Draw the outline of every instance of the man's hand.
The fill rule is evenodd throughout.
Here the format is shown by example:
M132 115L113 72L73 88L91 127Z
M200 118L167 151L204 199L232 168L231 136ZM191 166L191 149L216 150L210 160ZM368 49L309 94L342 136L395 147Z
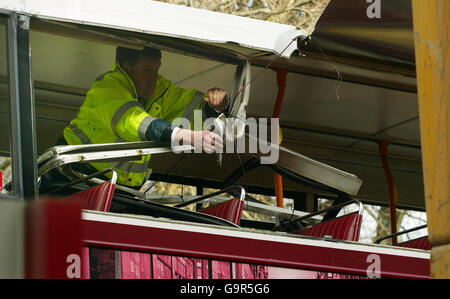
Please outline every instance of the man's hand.
M194 146L195 148L199 148L203 149L206 153L221 152L223 151L223 139L218 135L208 130L199 131L195 131L184 129L179 129L175 136L175 143L180 144L186 145L187 144Z
M220 88L215 87L207 91L207 97L203 99L210 104L210 106L215 109L222 110L226 109L228 107L229 103L229 99L228 95L226 91Z

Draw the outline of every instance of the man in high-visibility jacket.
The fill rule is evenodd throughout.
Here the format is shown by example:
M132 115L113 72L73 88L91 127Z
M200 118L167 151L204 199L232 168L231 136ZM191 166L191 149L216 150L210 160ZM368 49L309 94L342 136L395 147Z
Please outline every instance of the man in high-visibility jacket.
M221 137L207 130L194 131L173 126L172 121L181 117L191 120L196 109L201 109L204 116L211 117L227 107L229 103L227 92L219 88L212 88L205 95L195 89L183 89L157 73L161 65L161 51L144 47L141 51L133 49L118 47L116 51L116 62L112 70L99 76L87 94L78 114L64 130L64 139L70 145L143 141L147 140L158 141L170 141L180 144L189 144L194 145L194 140L202 140L203 150L211 152L218 146L222 146L223 141ZM148 163L151 155L147 155L136 161L90 163L88 167L93 167L98 171L109 168L113 168L117 171L118 177L117 183L128 186L138 188L145 182L149 174Z

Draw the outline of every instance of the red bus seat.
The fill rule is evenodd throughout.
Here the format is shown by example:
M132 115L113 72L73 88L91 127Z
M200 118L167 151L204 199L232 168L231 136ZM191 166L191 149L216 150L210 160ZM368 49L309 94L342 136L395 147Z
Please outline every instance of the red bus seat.
M416 239L410 240L397 244L397 246L403 247L420 249L427 250L431 250L432 246L427 235Z
M402 242L394 245L395 246L403 247L407 248L411 248L427 250L431 250L432 246L427 235L421 237ZM396 236L398 236L417 231L424 229L428 226L426 225L427 224L423 225L406 230L385 236L375 241L376 244L380 244L383 240L390 239Z
M83 209L108 212L109 212L115 188L117 177L117 173L113 171L112 179L89 189L81 191L72 195L66 197L66 199L81 200ZM90 274L89 247L82 247L82 279L90 279ZM101 249L97 249L93 254L97 258L104 261L108 264L112 264L111 255L110 251Z
M98 175L102 175L107 172L112 172L112 176L110 181L106 181L98 185L71 195L65 197L66 199L77 200L82 201L82 208L84 209L100 211L109 212L116 184L117 178L117 173L112 169L105 169L105 170L95 173L78 180L72 182L61 188L63 188L80 183Z
M81 200L83 209L93 210L100 211L109 212L115 188L115 184L110 181L108 181L101 184L91 188L66 197L68 199Z
M204 209L198 212L222 218L238 225L240 224L244 203L244 201L238 198L234 198L220 204ZM231 273L223 270L230 270L230 263L223 261L213 261L212 268L212 278L231 278Z
M181 278L193 278L193 259L182 257L178 257L175 259L171 256L153 254L153 263L157 265L154 273L152 274L157 278L170 278L174 276ZM122 278L133 278L140 277L151 278L146 267L150 267L150 262L145 262L145 254L122 251L120 252L121 260L121 274ZM242 214L244 203L243 199L235 198L219 204L199 211L201 213L219 217L239 225ZM230 269L230 262L213 261L213 277L215 272L223 273L222 268L226 269ZM165 259L169 259L171 262L161 262ZM186 271L186 267L192 270Z
M295 232L295 234L311 236L319 237L330 236L334 239L341 240L354 241L358 241L360 233L362 219L362 215L358 212L354 212L349 214L309 227L299 231Z
M201 213L219 217L239 225L241 219L244 203L244 201L238 198L235 198L230 200L214 206L198 211Z

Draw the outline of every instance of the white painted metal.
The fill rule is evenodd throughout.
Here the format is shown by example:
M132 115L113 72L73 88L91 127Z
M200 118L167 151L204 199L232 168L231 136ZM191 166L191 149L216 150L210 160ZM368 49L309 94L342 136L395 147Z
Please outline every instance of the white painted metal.
M355 175L338 169L305 156L281 146L276 145L268 142L265 146L269 148L271 153L277 151L279 155L278 161L276 164L285 168L295 173L307 178L334 188L353 196L356 196L362 184L362 180ZM259 156L263 162L265 157L259 153L256 153L255 156ZM250 144L255 137L247 135ZM264 141L257 140L260 145Z
M247 106L249 102L250 91L251 85L251 64L247 61L243 66L242 72L240 75L237 86L236 93L233 98L234 102L231 111L231 116L234 120L233 125L231 126L224 125L226 129L226 136L228 140L230 135L234 137L230 140L233 141L237 138L241 138L245 133L245 122L247 118ZM235 129L233 133L230 129L231 127Z
M201 233L208 235L218 235L243 238L255 240L261 240L292 244L297 244L321 247L332 247L337 249L362 251L370 253L395 255L396 256L407 256L417 258L430 259L430 252L414 249L383 245L362 244L348 241L337 241L335 240L327 242L317 238L278 232L272 232L253 229L241 228L231 228L214 225L204 224L195 224L188 222L161 219L157 219L147 216L121 215L110 213L94 211L83 211L82 216L82 220L96 221L123 224L142 227L155 228L161 228L182 231Z
M189 145L176 146L172 147L168 146L158 146L158 143L150 142L125 143L103 144L72 146L56 146L49 150L50 153L44 153L39 168L39 176L41 176L53 168L63 165L78 162L90 162L113 161L117 161L117 159L128 160L132 161L139 157L150 154L166 153L178 151L180 152L193 150L193 147ZM156 146L151 146L152 144L156 144Z
M278 54L284 57L289 57L297 47L296 43L290 44L292 40L300 36L307 36L306 32L293 26L269 22L199 9L153 1L137 0L129 0L125 3L120 0L42 0L38 1L28 0L5 0L0 3L0 8L7 9L49 20L57 20L125 30L200 41L210 43L236 43L247 48L266 51Z
M66 146L57 146L50 149L40 157L38 161L39 167L39 175L41 176L53 168L63 165L78 162L88 162L115 161L118 159L131 161L144 155L175 152L179 153L184 152L193 152L193 146L177 146L171 147L155 142L137 142L127 143L101 144ZM279 151L280 158L277 164L295 173L326 185L334 188L351 195L355 196L360 188L362 181L354 175L340 170L319 162L287 149L271 144L271 148Z

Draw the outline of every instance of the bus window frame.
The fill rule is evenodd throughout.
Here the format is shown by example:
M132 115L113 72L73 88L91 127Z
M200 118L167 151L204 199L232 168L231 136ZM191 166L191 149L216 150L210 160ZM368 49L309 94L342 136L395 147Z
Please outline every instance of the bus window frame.
M12 173L12 185L10 194L1 194L0 197L4 198L24 200L33 200L38 198L37 169L37 151L34 88L31 65L31 54L29 40L29 32L30 16L19 14L11 11L0 9L0 17L4 18L6 22L6 33L8 80L8 85L10 101L11 141L11 153L10 153Z

